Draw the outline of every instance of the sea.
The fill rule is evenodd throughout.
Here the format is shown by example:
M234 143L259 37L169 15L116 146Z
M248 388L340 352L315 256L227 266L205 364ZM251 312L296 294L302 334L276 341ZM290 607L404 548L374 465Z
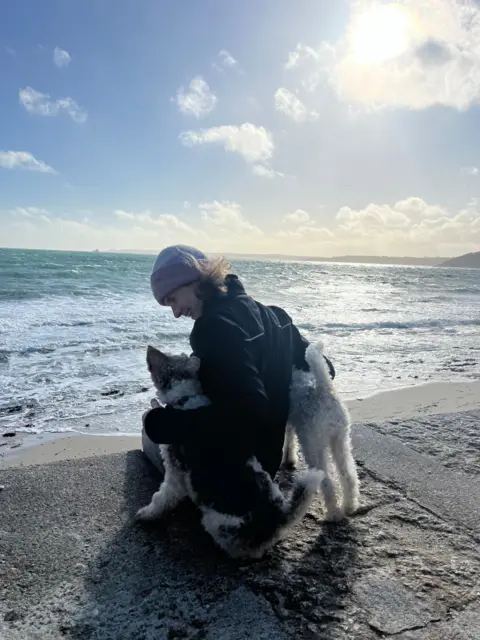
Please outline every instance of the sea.
M193 321L174 318L170 310L157 305L150 291L149 276L154 256L92 252L70 252L0 249L0 434L12 431L34 434L60 433L133 434L141 430L141 413L147 409L153 392L145 360L146 346L151 344L173 353L190 352L188 338ZM241 278L248 292L261 302L284 307L307 339L321 340L337 371L336 386L345 399L356 398L398 387L435 381L455 381L480 378L480 270L431 267L239 259L232 261L232 270Z

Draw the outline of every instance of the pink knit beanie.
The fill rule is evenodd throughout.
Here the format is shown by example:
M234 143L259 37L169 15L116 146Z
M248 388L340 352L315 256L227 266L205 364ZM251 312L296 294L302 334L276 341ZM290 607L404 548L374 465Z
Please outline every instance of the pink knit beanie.
M204 253L192 247L183 245L175 245L167 247L160 252L154 263L151 275L151 288L154 296L159 304L164 305L165 298L175 290L180 287L196 281L200 279L200 273L194 262L207 260L207 257Z

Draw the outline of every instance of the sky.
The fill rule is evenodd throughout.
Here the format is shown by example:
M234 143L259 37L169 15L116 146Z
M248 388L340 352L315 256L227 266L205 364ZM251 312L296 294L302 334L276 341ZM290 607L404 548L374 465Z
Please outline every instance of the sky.
M480 249L480 2L459 0L241 0L41 0L2 0L0 7L0 246L68 250L157 250L174 243L192 244L207 252L272 253L326 257L349 254L404 256L453 256Z

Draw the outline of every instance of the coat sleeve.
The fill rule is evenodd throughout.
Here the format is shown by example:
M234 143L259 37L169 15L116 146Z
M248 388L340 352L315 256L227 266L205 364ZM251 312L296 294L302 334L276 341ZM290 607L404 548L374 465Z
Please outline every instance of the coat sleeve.
M164 444L193 444L197 442L217 444L226 441L231 446L247 447L250 451L254 450L257 429L268 423L268 400L251 344L246 340L242 330L222 319L212 319L197 332L198 348L196 352L200 359L200 378L204 392L211 401L211 405L191 410L181 410L170 407L151 410L145 420L145 429L148 436L154 442Z
M293 360L293 364L297 369L304 370L308 371L309 367L305 359L306 350L310 343L300 332L296 326L292 323L291 328Z
M272 304L269 308L273 311L280 325L284 326L288 325L290 333L290 339L292 359L292 365L298 369L308 371L309 367L305 359L306 350L309 345L309 341L303 336L293 322L291 317L289 315L283 308L273 305Z

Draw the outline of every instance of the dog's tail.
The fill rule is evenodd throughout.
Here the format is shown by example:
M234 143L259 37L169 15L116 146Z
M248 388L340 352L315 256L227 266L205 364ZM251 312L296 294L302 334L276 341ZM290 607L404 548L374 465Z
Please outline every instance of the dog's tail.
M307 512L320 489L322 481L325 476L323 470L312 469L298 473L296 477L292 493L290 499L286 504L284 511L284 521L281 526L281 537L286 534L288 530L302 519Z
M277 542L285 537L293 526L299 523L307 512L320 489L321 483L325 475L323 471L315 469L297 473L290 498L286 500L282 494L282 506L278 508L268 509L264 509L262 513L254 516L252 523L257 532L269 533L261 541L255 534L250 541L251 556L259 558Z
M291 528L301 521L307 512L320 489L322 481L325 475L322 470L312 469L296 474L292 491L289 501L285 498L276 484L272 480L272 494L276 494L276 498L268 506L264 505L261 511L254 514L251 522L253 535L250 540L251 548L254 549L254 554L259 557L287 534Z
M268 495L263 495L254 509L245 517L236 517L218 512L210 508L203 508L202 524L218 545L234 558L252 558L259 559L277 542L284 537L293 526L301 520L308 510L320 488L321 483L324 477L324 472L319 470L311 470L297 474L290 499L286 500L278 487L263 470L256 470L257 479Z
M323 345L322 341L309 345L306 350L305 359L310 369L314 376L317 386L317 387L322 388L331 384L331 372L327 362L324 356Z

